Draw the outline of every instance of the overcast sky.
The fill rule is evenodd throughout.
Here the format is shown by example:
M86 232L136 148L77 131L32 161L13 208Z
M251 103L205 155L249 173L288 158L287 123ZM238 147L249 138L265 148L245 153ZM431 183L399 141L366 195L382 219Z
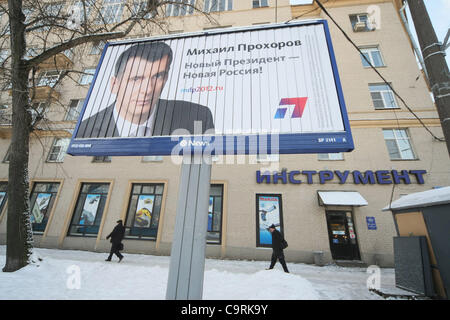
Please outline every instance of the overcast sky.
M439 41L443 42L444 39L450 26L450 0L424 0L426 4L428 12L434 27L437 36ZM291 5L302 4L309 4L313 2L313 0L290 0ZM412 21L411 17L408 12L408 20L412 29L415 36L415 30ZM450 66L450 47L447 51L447 57L446 55L447 62ZM416 37L416 41L418 45L418 42Z

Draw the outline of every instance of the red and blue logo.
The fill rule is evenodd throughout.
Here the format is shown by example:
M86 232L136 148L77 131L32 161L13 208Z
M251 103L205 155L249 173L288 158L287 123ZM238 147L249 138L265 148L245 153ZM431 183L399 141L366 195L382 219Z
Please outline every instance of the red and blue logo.
M301 118L306 105L307 99L309 98L305 97L299 97L297 98L282 98L280 102L279 106L286 106L284 107L279 107L276 111L274 118L277 119L284 119L286 115L288 108L288 106L294 106L293 111L290 117L291 118Z

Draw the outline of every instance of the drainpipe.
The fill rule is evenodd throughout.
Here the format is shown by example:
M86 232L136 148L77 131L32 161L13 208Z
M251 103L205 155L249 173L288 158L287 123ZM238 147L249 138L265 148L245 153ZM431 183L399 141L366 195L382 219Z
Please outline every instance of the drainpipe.
M406 30L409 36L411 42L413 46L415 52L418 58L420 64L424 72L428 83L428 75L421 52L415 41L413 37L407 21L405 13L405 9L407 5L406 1L403 6L399 11L399 13L401 17Z

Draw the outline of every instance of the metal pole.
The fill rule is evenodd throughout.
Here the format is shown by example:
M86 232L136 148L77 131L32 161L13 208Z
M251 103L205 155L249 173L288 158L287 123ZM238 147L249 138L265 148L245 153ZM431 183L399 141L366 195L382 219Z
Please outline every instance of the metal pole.
M209 197L211 170L211 164L205 162L202 154L185 155L183 161L181 170L175 229L171 253L169 273L166 295L166 299L171 300L202 300L205 259L206 241L208 215Z
M433 27L423 0L408 0L408 4L417 34L428 75L431 89L434 96L436 105L449 154L450 154L450 73L445 58L445 54L443 46L438 40Z

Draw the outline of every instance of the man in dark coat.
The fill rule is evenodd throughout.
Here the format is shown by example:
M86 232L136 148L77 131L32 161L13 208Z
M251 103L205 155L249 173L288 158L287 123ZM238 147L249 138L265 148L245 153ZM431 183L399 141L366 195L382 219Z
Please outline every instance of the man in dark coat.
M281 243L283 239L283 237L281 233L277 230L274 224L273 224L267 229L271 232L272 236L272 247L273 251L271 259L271 264L268 270L273 269L273 268L276 263L277 259L279 260L283 268L286 273L289 273L285 260L285 259Z
M118 223L113 230L106 238L107 239L111 238L110 242L112 243L111 250L109 256L105 261L111 261L111 259L114 253L119 259L119 263L123 259L123 255L120 252L122 244L123 243L121 243L124 237L125 231L122 220L118 220L117 223Z

